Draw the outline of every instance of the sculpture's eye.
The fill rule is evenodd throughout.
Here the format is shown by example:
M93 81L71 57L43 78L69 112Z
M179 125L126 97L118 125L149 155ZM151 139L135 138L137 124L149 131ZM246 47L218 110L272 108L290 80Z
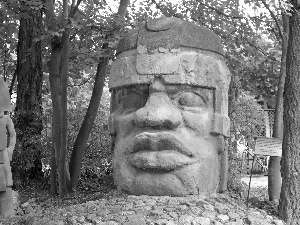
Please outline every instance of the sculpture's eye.
M177 95L178 103L180 106L193 107L201 107L205 105L207 105L206 104L202 97L198 94L194 92L182 92L184 93L180 93L178 97Z
M137 110L141 108L146 104L147 98L147 97L133 91L130 91L124 96L123 101L123 109L127 111L133 111Z

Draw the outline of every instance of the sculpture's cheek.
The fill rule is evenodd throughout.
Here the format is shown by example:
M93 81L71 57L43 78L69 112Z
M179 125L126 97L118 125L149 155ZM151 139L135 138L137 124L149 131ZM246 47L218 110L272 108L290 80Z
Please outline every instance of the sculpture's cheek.
M195 136L202 137L206 137L210 134L211 130L212 118L212 113L209 111L201 112L201 113L185 111L182 111L182 115L185 127L188 128L192 129L195 134Z
M127 159L127 151L129 150L129 146L133 137L130 134L129 137L123 138L118 138L115 143L114 153L113 158L113 167L115 184L120 188L124 190L128 190L130 189L135 178L137 172L129 163Z
M115 116L115 121L113 125L117 135L117 138L120 139L124 138L130 134L134 129L135 124L134 121L133 113L130 114L116 115Z
M124 158L117 155L116 154L113 158L113 169L114 173L113 173L115 185L123 190L129 191L131 188L135 178L136 174L136 170L130 165L128 163Z
M218 163L214 158L212 155L210 157L206 157L205 160L199 160L197 163L189 165L188 166L174 172L175 175L181 180L182 184L185 188L189 190L193 190L193 194L200 194L213 193L216 191L219 181L219 173L218 169L219 169Z

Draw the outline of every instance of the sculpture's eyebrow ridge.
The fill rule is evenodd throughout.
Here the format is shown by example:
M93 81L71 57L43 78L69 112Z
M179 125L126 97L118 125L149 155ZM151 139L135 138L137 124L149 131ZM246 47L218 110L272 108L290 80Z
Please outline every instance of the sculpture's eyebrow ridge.
M211 89L199 87L195 86L196 87L177 85L172 85L173 88L167 90L168 95L175 95L179 94L181 92L193 92L197 94L201 97L202 97L206 104L212 101L211 93ZM173 96L169 96L171 97Z

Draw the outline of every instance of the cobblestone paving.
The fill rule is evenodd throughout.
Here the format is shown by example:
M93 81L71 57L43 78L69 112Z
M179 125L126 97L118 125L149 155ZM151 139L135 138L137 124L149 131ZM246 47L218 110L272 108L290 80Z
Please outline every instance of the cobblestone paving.
M91 201L86 203L49 211L42 215L39 209L36 214L33 206L30 213L25 214L24 220L26 224L35 225L63 225L67 224L74 225L135 225L244 225L269 225L273 224L278 225L284 225L282 221L272 215L268 215L266 211L255 208L249 208L242 202L238 202L224 194L218 194L207 198L199 196L177 197L159 196L137 196L127 195L110 197L106 199L100 199L96 201Z

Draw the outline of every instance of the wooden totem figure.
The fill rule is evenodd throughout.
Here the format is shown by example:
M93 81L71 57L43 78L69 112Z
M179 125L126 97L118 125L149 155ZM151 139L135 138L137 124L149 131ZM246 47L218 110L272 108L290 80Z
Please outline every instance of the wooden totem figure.
M13 183L10 162L12 159L12 154L15 146L16 140L16 135L13 123L10 117L4 114L5 111L11 111L11 106L10 97L7 85L1 77L0 80L0 216L5 217L14 215L14 209L12 191L12 187Z

